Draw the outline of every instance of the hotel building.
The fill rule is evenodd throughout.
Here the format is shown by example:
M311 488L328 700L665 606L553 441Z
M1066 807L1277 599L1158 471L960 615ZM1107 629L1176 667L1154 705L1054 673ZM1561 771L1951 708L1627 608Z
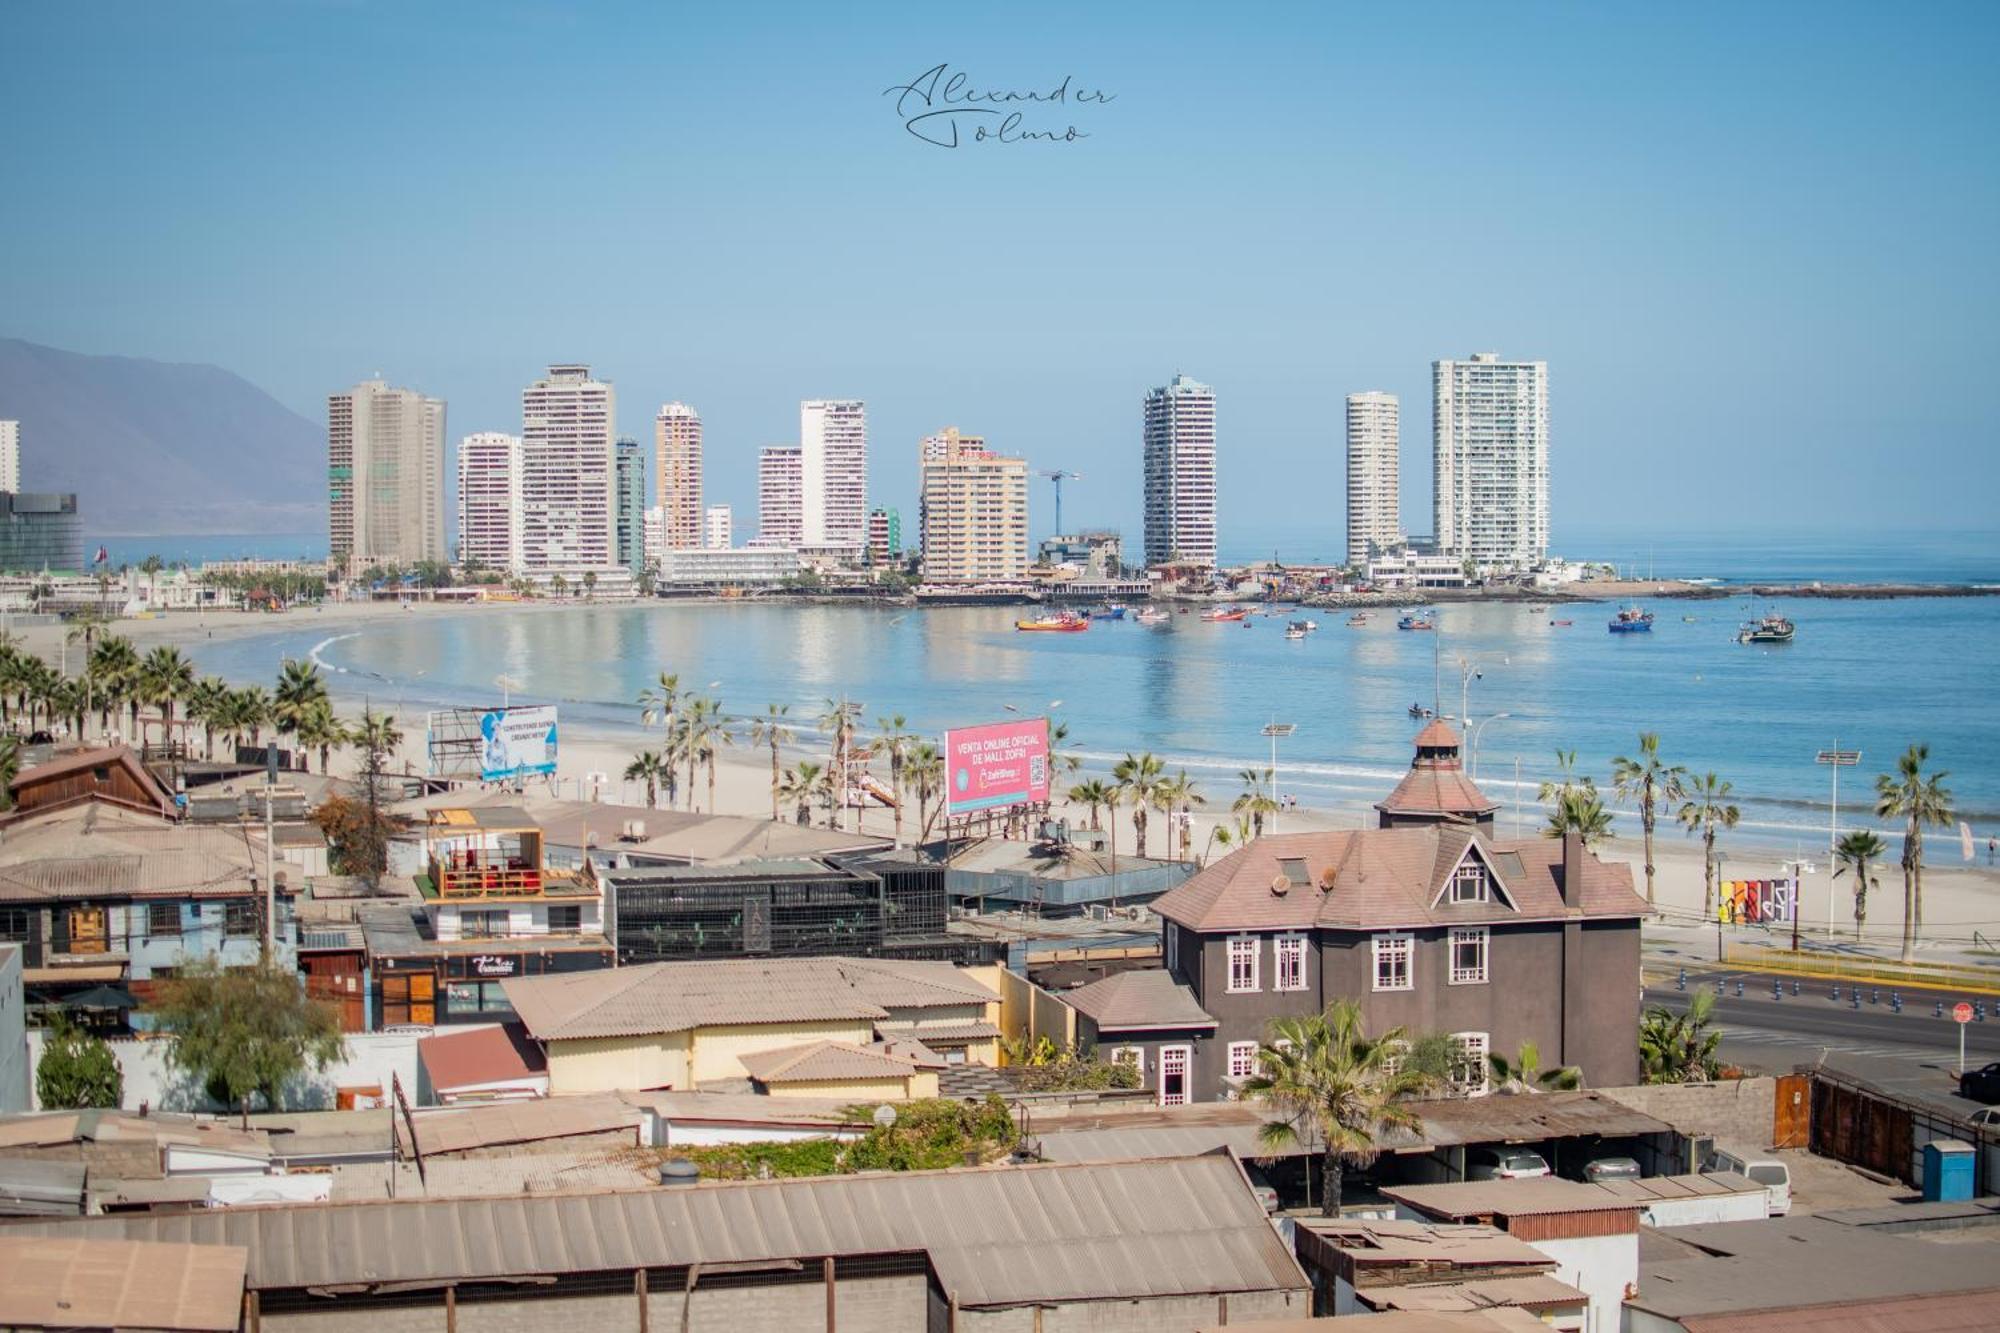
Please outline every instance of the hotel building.
M899 511L892 508L877 507L870 510L868 518L868 539L866 552L869 563L879 565L890 564L901 557L901 532Z
M1486 565L1526 569L1544 559L1548 545L1548 435L1547 362L1502 360L1496 353L1481 353L1467 360L1441 360L1434 363L1434 536L1439 552Z
M1346 559L1350 567L1363 568L1373 555L1401 544L1399 469L1399 401L1394 394L1373 391L1351 394L1346 399L1347 526Z
M458 560L463 564L476 563L490 570L509 571L516 569L520 546L521 501L520 438L500 432L482 432L463 437L458 452Z
M662 405L656 418L656 498L662 512L665 549L698 548L703 542L703 431L700 414L688 404L677 401Z
M1213 389L1178 373L1169 385L1149 391L1145 399L1143 425L1144 459L1144 552L1147 566L1182 564L1213 567L1216 563L1215 399Z
M1012 580L1024 577L1028 564L1028 489L1026 460L993 454L979 437L961 436L955 427L922 441L920 527L924 577L928 583L971 583Z
M859 549L866 541L867 489L867 441L864 403L857 400L810 400L801 403L800 419L801 534L804 543L812 545L849 545Z
M552 365L547 374L523 391L522 474L522 538L520 568L531 575L609 570L618 567L615 533L615 391L612 384L594 379L587 364Z
M350 573L373 564L445 560L444 447L446 403L411 390L391 387L378 378L328 398L328 466L331 557Z
M772 446L761 449L759 459L759 540L760 544L796 547L802 542L802 475L801 450L795 447Z

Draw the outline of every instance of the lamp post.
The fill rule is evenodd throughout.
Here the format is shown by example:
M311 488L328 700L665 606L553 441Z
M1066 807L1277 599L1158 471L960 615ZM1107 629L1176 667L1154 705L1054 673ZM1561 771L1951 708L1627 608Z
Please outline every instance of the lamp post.
M1472 728L1469 739L1470 757L1469 772L1470 780L1476 784L1478 777L1478 770L1477 766L1479 737L1486 724L1511 717L1510 712L1502 711L1484 718Z
M1712 868L1712 880L1716 887L1716 899L1715 906L1717 937L1717 952L1716 957L1718 964L1724 960L1723 911L1721 897L1721 881L1722 865L1727 859L1726 853L1718 851L1713 853L1709 863Z
M1837 737L1833 748L1819 751L1816 755L1815 763L1831 767L1828 909L1828 938L1830 944L1835 934L1835 895L1834 872L1838 862L1838 774L1841 767L1858 765L1862 756L1860 750L1839 750Z
M1296 723L1278 723L1274 719L1261 729L1261 734L1270 740L1270 765L1269 769L1272 785L1272 798L1274 807L1278 806L1277 757L1277 748L1279 739L1289 737L1296 731ZM1275 833L1276 811L1275 807L1270 821L1272 830Z

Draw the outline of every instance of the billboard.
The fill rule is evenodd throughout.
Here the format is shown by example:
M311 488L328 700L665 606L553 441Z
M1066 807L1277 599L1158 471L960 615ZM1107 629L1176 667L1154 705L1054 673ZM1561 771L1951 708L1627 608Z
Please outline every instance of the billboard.
M480 715L480 777L487 781L552 774L556 771L558 741L557 712L555 705L536 705L483 711Z
M1797 884L1791 879L1728 880L1722 883L1718 912L1724 921L1736 924L1765 924L1788 923L1794 920L1797 908Z
M1049 751L1047 718L1030 718L946 731L944 741L947 816L1048 800L1049 794Z

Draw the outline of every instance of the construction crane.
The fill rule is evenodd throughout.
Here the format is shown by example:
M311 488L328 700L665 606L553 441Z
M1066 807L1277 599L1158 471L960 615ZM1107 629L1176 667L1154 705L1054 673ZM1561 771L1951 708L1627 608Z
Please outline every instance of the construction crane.
M1068 535L1062 525L1061 508L1062 482L1066 479L1081 479L1081 473L1059 470L1038 470L1036 475L1049 480L1053 483L1054 499L1055 535L1060 536Z

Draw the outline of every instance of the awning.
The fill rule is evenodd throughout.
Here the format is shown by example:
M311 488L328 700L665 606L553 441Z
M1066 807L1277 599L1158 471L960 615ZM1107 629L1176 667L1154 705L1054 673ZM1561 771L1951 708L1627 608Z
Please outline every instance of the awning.
M70 1009L132 1010L140 1007L140 1003L130 992L119 986L101 984L66 997L60 1002L62 1007Z

